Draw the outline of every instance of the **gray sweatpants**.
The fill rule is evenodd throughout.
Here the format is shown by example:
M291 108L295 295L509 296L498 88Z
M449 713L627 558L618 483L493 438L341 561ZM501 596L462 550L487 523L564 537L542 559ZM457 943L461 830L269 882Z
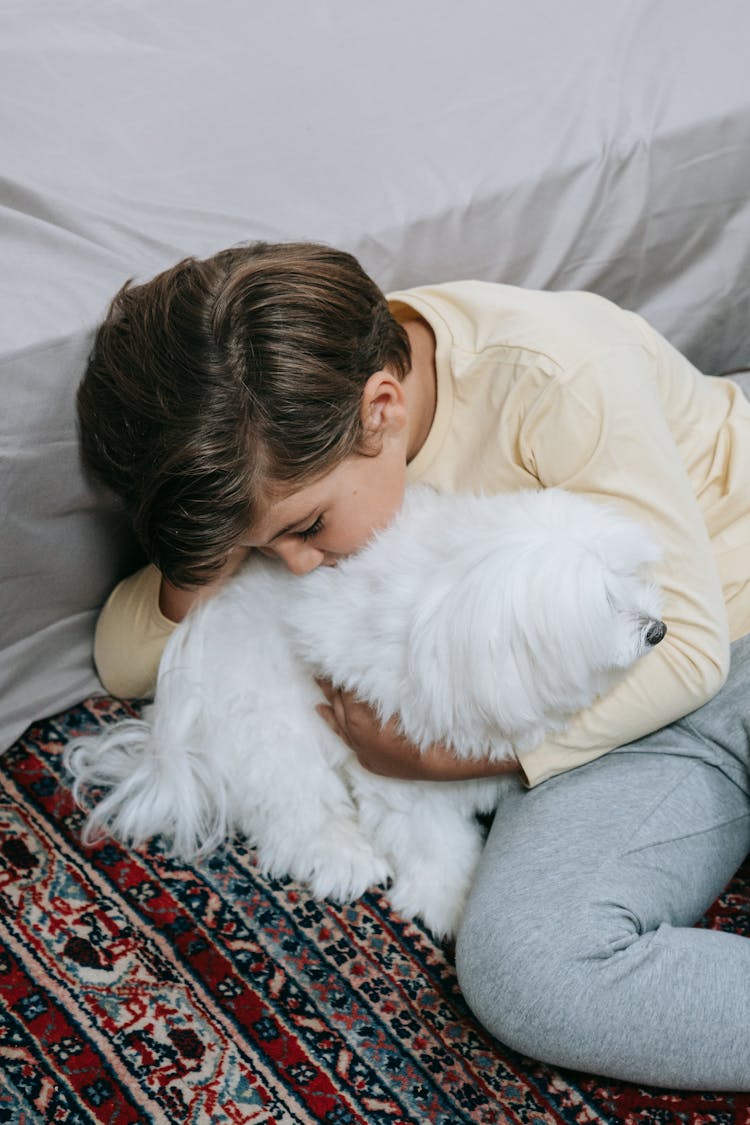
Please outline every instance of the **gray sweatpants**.
M750 941L734 934L691 928L726 885L750 849L750 636L734 644L729 682L712 701L683 720L529 791L514 779L507 781L457 942L457 967L460 986L477 1017L500 1041L545 1062L633 1082L687 1089L750 1091Z

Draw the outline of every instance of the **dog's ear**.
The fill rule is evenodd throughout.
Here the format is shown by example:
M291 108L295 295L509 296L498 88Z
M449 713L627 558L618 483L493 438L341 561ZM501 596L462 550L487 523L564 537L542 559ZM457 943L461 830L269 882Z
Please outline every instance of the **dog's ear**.
M471 722L472 713L481 715L486 723L516 742L548 720L571 713L594 698L598 673L610 664L612 609L609 567L602 562L595 539L584 543L573 537L554 546L539 540L527 550L486 552L451 582L433 579L422 589L411 623L409 639L409 683L415 692L426 692L424 703L448 730ZM614 534L608 549L617 550ZM619 544L621 551L630 545L625 540ZM639 563L644 550L636 551Z
M499 731L514 732L536 719L526 691L533 678L525 655L529 652L521 634L521 621L527 614L527 581L519 567L507 568L505 556L479 550L472 566L444 568L425 581L415 605L409 628L407 650L407 673L410 689L419 698L415 708L431 715L438 730L451 731L476 727L478 717Z
M595 549L599 557L612 572L623 575L634 575L642 569L657 563L661 560L662 552L653 534L642 524L603 508L595 532Z
M649 566L661 560L662 553L655 533L641 521L634 520L611 502L601 503L588 497L552 487L534 495L535 531L539 547L546 538L548 551L558 555L564 542L576 549L593 551L605 566L615 574L634 575L643 567Z

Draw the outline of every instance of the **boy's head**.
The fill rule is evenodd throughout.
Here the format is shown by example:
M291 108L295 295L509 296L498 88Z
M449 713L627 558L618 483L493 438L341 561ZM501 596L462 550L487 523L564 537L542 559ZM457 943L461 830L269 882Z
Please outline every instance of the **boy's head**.
M409 338L390 312L382 294L352 256L318 244L259 244L224 251L206 260L186 259L142 286L125 285L115 297L98 335L77 396L83 456L91 468L121 497L149 558L175 586L209 581L267 507L270 496L285 496L327 475L353 455L379 452L369 441L361 404L370 377L385 370L402 380L410 366Z

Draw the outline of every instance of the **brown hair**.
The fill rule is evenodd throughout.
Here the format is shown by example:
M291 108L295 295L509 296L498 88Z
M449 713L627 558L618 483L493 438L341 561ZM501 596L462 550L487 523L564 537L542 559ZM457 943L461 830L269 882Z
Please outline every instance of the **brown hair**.
M142 285L126 284L115 297L97 335L77 399L82 450L85 462L122 500L148 557L175 586L201 584L216 574L239 539L256 518L263 488L299 486L329 471L350 454L368 452L360 415L362 389L369 376L387 366L401 379L410 369L409 338L390 312L383 295L353 256L315 243L258 244L223 251L205 260L187 259Z

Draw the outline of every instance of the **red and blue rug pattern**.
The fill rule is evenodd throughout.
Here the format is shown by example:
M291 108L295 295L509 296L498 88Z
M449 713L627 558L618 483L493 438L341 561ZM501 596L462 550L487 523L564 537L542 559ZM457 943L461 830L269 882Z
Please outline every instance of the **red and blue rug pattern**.
M199 866L186 866L167 858L158 840L136 852L109 841L85 849L79 842L83 816L74 805L61 763L65 740L123 716L123 704L97 698L30 729L0 763L0 1122L128 1125L134 1122L173 1125L324 1122L332 1125L458 1125L634 1123L750 1124L750 1096L665 1092L620 1084L537 1065L492 1041L472 1019L457 988L450 950L438 945L418 926L401 921L375 891L350 907L316 902L300 886L260 876L250 851L239 841ZM742 870L702 924L750 935L750 868Z

